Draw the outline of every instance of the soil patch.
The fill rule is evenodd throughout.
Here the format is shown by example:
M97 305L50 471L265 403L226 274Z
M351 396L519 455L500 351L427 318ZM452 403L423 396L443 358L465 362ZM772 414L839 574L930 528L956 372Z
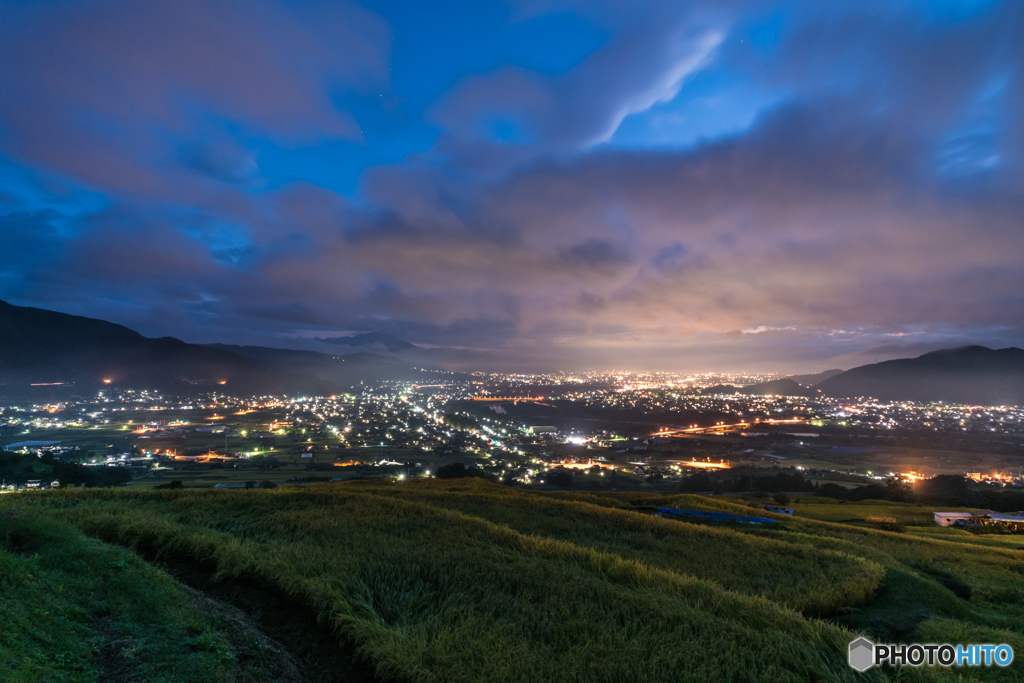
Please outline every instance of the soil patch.
M247 658L271 661L276 672L270 679L299 683L378 683L382 679L375 674L371 664L357 653L354 645L338 636L331 627L320 622L316 613L312 608L269 584L247 577L213 581L214 569L190 562L178 561L168 562L163 558L158 564L182 584L199 609L218 618L221 625L232 635L234 655L244 664Z

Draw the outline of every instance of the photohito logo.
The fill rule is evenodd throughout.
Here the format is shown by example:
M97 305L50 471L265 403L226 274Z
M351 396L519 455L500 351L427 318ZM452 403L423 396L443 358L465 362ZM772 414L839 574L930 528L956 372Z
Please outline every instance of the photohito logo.
M940 665L945 667L956 666L989 666L994 665L1005 667L1012 663L1014 655L1012 648L1005 644L994 645L990 644L957 645L943 644L875 644L862 637L848 643L848 662L853 669L862 672L876 665L887 664L894 666L903 666Z

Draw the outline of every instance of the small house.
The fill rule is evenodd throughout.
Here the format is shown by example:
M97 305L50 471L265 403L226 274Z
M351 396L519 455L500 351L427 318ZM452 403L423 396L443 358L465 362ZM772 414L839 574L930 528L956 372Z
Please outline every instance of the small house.
M948 527L956 524L958 520L970 520L974 515L968 512L934 512L934 519L937 524L942 527Z
M551 434L557 434L559 430L555 426L547 425L536 425L527 427L527 432L534 435Z
M1001 525L1011 531L1018 532L1024 532L1024 515L991 514L988 518L992 523Z

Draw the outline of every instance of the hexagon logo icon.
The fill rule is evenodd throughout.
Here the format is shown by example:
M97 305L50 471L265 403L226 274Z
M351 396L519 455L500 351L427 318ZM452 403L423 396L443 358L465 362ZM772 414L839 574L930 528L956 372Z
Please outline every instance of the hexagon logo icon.
M873 643L865 638L861 637L849 643L848 652L848 661L850 666L859 672L865 671L874 665L874 647Z

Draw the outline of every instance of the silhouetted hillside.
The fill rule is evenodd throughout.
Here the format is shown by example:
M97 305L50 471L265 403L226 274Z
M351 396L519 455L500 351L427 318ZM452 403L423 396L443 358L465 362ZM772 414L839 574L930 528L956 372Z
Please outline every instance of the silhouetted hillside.
M393 353L398 352L416 350L420 348L394 335L376 332L362 334L348 337L316 338L317 341L334 345L352 347L379 348Z
M832 369L818 373L812 374L794 375L783 378L792 380L797 383L806 387L814 386L825 380L842 373L842 369Z
M740 387L732 385L719 384L704 388L700 390L700 393L707 395L730 395L739 393Z
M941 401L985 405L1019 405L1024 403L1024 350L1017 348L994 350L979 346L970 346L955 349L932 352L916 358L894 360L855 368L824 381L815 387L827 395L838 397L869 396L884 400Z
M291 350L254 346L238 346L214 344L209 346L251 358L272 362L294 372L310 375L340 385L348 386L364 382L387 381L411 381L436 380L439 374L435 371L422 370L399 358L365 353L334 355L310 351ZM452 375L448 373L445 378L451 379Z
M339 347L338 353L362 352L377 355L385 354L395 356L415 366L423 366L454 371L471 371L491 366L502 361L500 357L491 352L472 349L441 347L421 347L408 342L396 336L383 333L371 332L350 337L314 338L319 342Z
M773 395L794 396L808 396L818 392L802 386L790 378L786 378L742 387L731 385L717 385L703 389L701 393L708 394Z
M771 395L794 396L807 396L817 392L802 386L792 379L788 378L780 379L744 387L739 389L738 393L745 395Z
M189 344L173 338L149 339L123 326L104 321L0 302L0 384L7 393L23 393L33 384L52 383L73 383L84 391L105 385L107 379L112 386L156 389L167 392L188 393L219 388L239 394L331 394L335 387L322 380L289 372L271 363L241 356L224 350Z

